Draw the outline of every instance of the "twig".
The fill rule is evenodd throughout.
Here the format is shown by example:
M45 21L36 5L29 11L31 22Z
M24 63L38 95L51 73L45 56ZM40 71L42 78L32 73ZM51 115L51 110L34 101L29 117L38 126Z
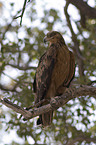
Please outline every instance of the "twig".
M16 82L18 82L18 81L7 74L3 72L1 73L3 74L9 78Z
M25 5L26 7L27 0L25 0L24 3L22 12L21 16L20 27L22 23L22 21L23 16L25 9Z
M2 59L4 58L3 52L3 48L2 45L3 47L3 42L2 41L5 37L6 32L9 30L12 25L12 23L14 20L17 14L19 14L21 10L20 10L16 13L15 17L14 15L11 21L7 26L5 29L6 30L2 33L2 37L0 41L1 45L1 47Z
M42 100L36 104L30 106L25 109L28 110L29 110L33 108L34 107L38 107L43 103L47 100L46 99L44 99ZM48 102L49 101L47 101L47 102Z
M36 69L36 67L34 66L19 66L14 64L6 63L4 64L7 65L11 66L20 70L25 70Z
M2 36L2 41L4 38L6 33L10 28L12 23L16 17L17 14L18 15L21 11L20 9L16 14L15 16L13 16L12 20L7 26Z
M14 88L10 89L8 88L4 88L6 87L0 84L0 89L4 91L8 92L12 91L10 92L17 92Z
M27 0L25 0L23 6L21 15L20 15L14 18L16 19L20 17L21 18L20 23L20 27L22 23L22 20L26 6L27 2ZM29 1L28 0L28 2L29 2Z

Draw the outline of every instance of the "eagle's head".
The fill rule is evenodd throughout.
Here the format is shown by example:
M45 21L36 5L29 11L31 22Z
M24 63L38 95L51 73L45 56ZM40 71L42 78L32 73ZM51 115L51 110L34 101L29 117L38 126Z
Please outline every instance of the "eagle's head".
M60 43L63 44L61 43L65 44L64 40L62 36L59 32L55 31L51 31L49 32L48 32L46 36L44 38L44 43L49 42L49 46L53 45L52 44Z

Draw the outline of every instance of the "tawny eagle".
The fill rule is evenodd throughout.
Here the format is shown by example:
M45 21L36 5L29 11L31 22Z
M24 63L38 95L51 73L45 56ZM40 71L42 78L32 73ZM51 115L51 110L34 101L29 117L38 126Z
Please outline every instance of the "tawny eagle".
M35 77L34 82L34 92L36 93L35 98L35 104L39 102L44 99L46 100L43 104L39 105L42 106L49 103L47 100L51 100L49 99L56 96L56 95L60 95L63 94L66 88L69 87L70 83L72 80L74 76L75 66L74 56L72 52L68 49L62 36L59 32L55 31L52 31L48 33L47 34L44 38L44 42L49 42L49 49L41 56L38 67L37 68ZM37 122L38 125L41 124L44 126L47 126L51 124L53 116L53 111L50 111L46 113L39 116L39 118Z

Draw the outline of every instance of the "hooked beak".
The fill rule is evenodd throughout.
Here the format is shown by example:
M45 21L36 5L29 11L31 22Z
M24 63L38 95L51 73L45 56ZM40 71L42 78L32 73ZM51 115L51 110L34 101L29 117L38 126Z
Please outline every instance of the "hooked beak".
M45 43L49 41L51 41L52 38L53 40L53 37L48 38L46 35L43 40L44 44Z

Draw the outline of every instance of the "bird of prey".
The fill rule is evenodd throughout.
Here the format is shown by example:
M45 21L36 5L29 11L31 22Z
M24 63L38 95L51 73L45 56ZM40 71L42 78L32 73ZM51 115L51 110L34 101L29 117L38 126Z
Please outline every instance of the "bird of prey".
M66 88L69 87L70 83L72 80L74 76L75 69L75 65L74 56L72 52L68 49L62 36L59 32L55 31L51 31L47 33L47 34L44 38L44 42L49 42L49 48L41 57L36 72L33 86L34 88L34 92L36 93L35 98L35 104L39 102L44 99L46 100L45 102L40 105L41 106L48 104L48 100L49 100L53 97L63 94ZM45 127L50 125L52 122L53 115L53 111L49 111L49 112L43 114L39 116L39 118L37 121L37 125L41 125L40 124Z

